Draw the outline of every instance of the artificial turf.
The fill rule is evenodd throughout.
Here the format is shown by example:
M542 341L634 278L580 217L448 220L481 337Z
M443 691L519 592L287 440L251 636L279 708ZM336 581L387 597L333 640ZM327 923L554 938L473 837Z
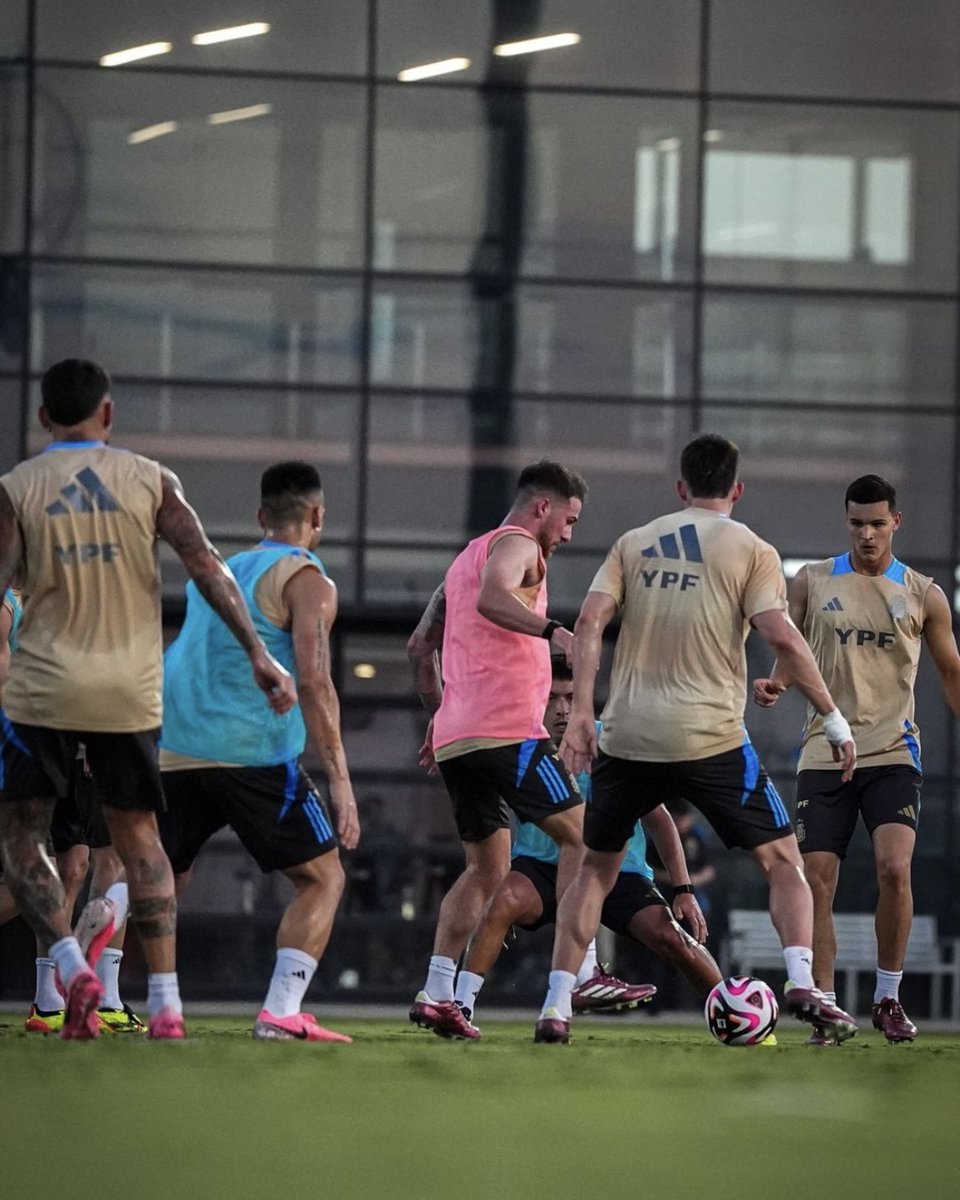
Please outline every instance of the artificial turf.
M0 1014L0 1192L11 1200L121 1200L322 1197L397 1200L567 1200L777 1198L781 1200L945 1200L960 1197L960 1036L923 1034L914 1045L890 1046L870 1030L839 1049L807 1048L804 1027L780 1022L778 1048L723 1048L702 1029L668 1027L635 1018L579 1021L570 1047L532 1045L530 1023L489 1023L479 1044L451 1043L398 1021L352 1019L328 1024L355 1037L353 1046L253 1042L244 1019L192 1019L185 1043L152 1043L127 1035L74 1044L22 1033L22 1017Z

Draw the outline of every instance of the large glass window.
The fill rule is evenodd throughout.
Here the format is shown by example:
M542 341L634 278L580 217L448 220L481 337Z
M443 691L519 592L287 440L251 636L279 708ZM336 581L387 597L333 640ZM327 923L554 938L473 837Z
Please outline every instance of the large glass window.
M375 211L375 266L387 269L504 271L586 278L679 280L692 278L695 190L696 105L692 102L509 92L483 93L397 86L384 94L377 136Z
M378 283L374 297L371 372L375 384L466 390L470 388L592 394L614 394L676 398L689 393L691 304L686 296L636 289L523 285L513 290L454 284L400 282L395 279Z
M50 254L304 266L359 266L362 262L362 165L364 94L362 85L290 83L267 79L180 77L172 88L170 75L107 71L40 71L34 250Z
M696 0L592 0L588 5L579 0L449 0L437 7L415 0L389 0L378 5L378 74L393 77L406 70L440 62L461 61L447 74L435 76L440 80L479 80L488 77L533 83L631 89L696 90L698 77L700 5ZM527 52L505 57L493 53L494 47L567 34L579 40L554 46L530 47Z
M28 43L27 0L5 0L0 7L0 61L21 57L28 52Z
M112 374L152 378L213 379L297 383L353 383L359 376L357 325L359 317L359 284L317 276L272 275L264 273L191 272L128 268L45 266L36 270L34 288L34 370L64 357L84 355L103 361Z
M960 141L960 114L759 104L711 104L706 135L703 249L706 278L711 281L923 291L957 290L957 146Z
M24 192L26 173L26 108L25 73L23 68L0 65L0 177L3 181L0 191L0 254L18 253L25 247L25 196ZM0 308L5 303L0 298Z
M750 295L708 293L704 301L703 392L709 397L763 400L780 403L805 402L858 405L867 410L897 406L954 405L956 309L952 302L843 299L758 293Z
M367 0L324 0L323 4L292 3L288 0L257 0L252 6L239 6L219 0L167 0L162 4L132 4L127 0L98 0L95 5L38 0L38 50L40 57L96 63L104 56L141 47L153 47L154 53L134 61L151 68L185 67L213 72L231 71L360 74L366 71Z
M768 0L710 0L710 87L717 91L783 95L943 101L960 101L960 27L955 0L826 0L806 0L772 3Z

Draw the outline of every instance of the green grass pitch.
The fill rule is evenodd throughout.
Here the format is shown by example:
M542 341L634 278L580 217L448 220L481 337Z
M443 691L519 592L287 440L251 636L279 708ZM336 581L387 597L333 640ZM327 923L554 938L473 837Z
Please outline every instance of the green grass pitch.
M244 1019L191 1019L188 1042L151 1044L128 1037L104 1037L93 1043L68 1043L21 1033L21 1017L3 1014L0 1021L0 1188L9 1200L168 1200L381 1198L385 1200L553 1200L557 1198L712 1200L747 1197L780 1200L951 1200L960 1195L960 1036L923 1034L914 1045L888 1046L870 1029L840 1049L807 1049L803 1026L782 1021L777 1048L722 1048L700 1028L667 1027L634 1018L580 1021L570 1047L532 1045L530 1023L489 1023L479 1044L447 1043L400 1021L328 1021L356 1039L352 1046L253 1043Z

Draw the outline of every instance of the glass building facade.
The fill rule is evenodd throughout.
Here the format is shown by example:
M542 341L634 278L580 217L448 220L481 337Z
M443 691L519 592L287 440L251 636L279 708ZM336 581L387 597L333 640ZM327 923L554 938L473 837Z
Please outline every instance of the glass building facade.
M278 458L307 457L319 465L328 492L324 558L341 591L337 670L358 793L382 795L389 818L420 849L452 833L442 794L415 770L421 722L406 666L404 640L453 555L471 534L501 520L519 467L547 454L584 472L591 490L574 542L551 562L551 610L572 617L608 545L621 531L673 506L678 453L692 432L721 431L741 444L746 492L738 513L793 564L844 549L843 490L855 475L877 471L897 483L906 517L896 550L954 597L960 553L957 325L960 299L960 21L954 0L552 0L256 0L169 0L165 4L5 0L0 13L0 334L1 470L43 443L34 415L43 367L64 356L93 356L113 373L118 443L161 459L178 473L213 538L228 554L251 540L260 471ZM960 905L947 881L958 847L956 727L928 662L917 693L927 781L916 873L917 906L960 934ZM801 708L790 703L775 715L747 713L753 737L787 795ZM175 624L184 580L176 562L164 560L169 617ZM768 656L751 645L751 665L763 670ZM867 879L864 846L852 860Z

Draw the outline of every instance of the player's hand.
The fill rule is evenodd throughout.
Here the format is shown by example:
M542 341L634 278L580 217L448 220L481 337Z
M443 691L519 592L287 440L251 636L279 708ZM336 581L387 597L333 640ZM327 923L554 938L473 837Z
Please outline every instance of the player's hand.
M360 842L360 826L357 806L350 781L342 780L330 783L330 796L336 819L337 835L342 847L347 850L354 850Z
M848 783L852 778L856 767L857 755L855 743L851 740L843 743L839 746L834 745L831 747L834 761L842 763L841 780Z
M559 748L559 756L568 770L575 778L583 771L591 772L593 760L598 753L598 742L595 722L592 715L580 716L572 713Z
M759 706L767 708L775 705L781 695L786 689L786 685L772 678L758 678L753 681L752 694L753 702Z
M434 776L439 774L439 768L433 753L433 717L428 724L423 743L418 751L418 764L427 771L428 776Z
M279 715L283 715L291 710L298 701L297 690L293 679L289 672L262 647L257 649L249 656L257 685L265 694L271 709Z
M574 634L562 626L554 630L549 643L552 652L562 653L568 665L572 667L573 662Z
M674 896L672 910L674 915L678 922L685 923L698 944L704 944L708 935L707 923L695 895L688 893L680 893Z

